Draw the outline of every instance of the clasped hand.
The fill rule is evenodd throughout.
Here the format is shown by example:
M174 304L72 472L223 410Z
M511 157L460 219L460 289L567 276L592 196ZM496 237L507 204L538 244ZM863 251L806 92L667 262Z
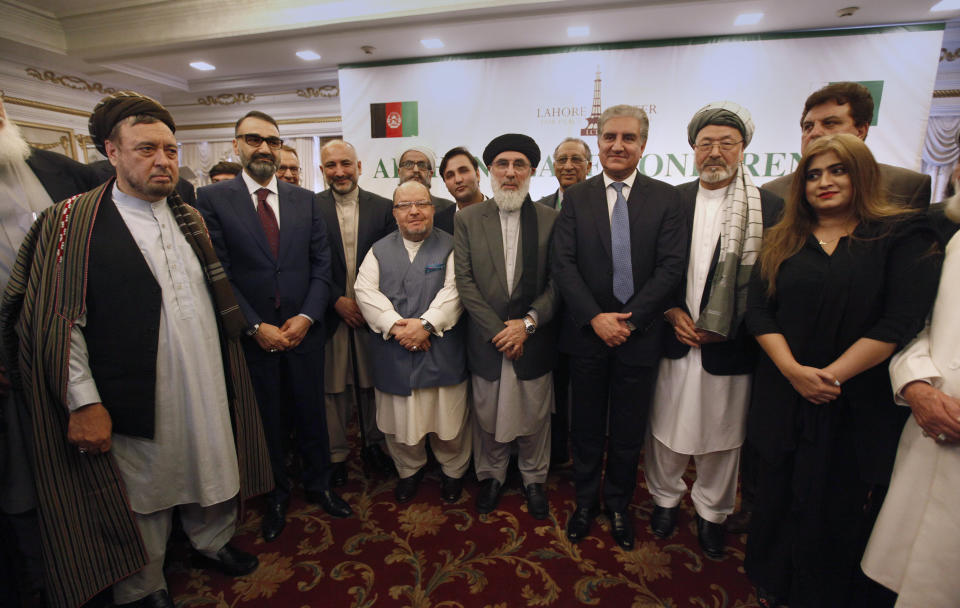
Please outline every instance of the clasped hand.
M942 443L952 443L960 441L960 400L943 392L926 382L920 381L915 381L906 385L901 391L901 395L910 406L917 423L925 433ZM940 439L941 434L944 439Z
M492 344L509 360L518 360L523 354L523 345L528 337L525 325L522 319L512 319L504 322L505 327L491 339Z
M689 346L697 348L705 344L724 341L724 337L718 334L697 328L689 314L679 307L675 307L668 310L665 314L666 319L673 326L677 339L682 343Z
M841 390L839 382L835 375L826 370L797 364L786 376L795 390L808 401L817 404L824 404L834 400L840 396Z
M258 331L254 338L260 347L264 350L271 352L290 350L298 346L305 336L311 325L310 321L301 315L296 315L288 319L281 327L266 323L261 323Z
M632 316L632 313L611 313L598 313L590 322L591 326L599 338L609 347L615 347L624 344L630 336L631 331L627 324L627 320Z
M429 337L431 336L424 328L420 319L400 319L394 323L389 332L401 346L412 352L419 351L428 351L431 345Z

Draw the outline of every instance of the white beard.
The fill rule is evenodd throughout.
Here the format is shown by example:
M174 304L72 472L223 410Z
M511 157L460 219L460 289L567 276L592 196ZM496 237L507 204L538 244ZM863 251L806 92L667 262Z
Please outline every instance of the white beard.
M956 223L960 223L960 183L954 183L956 193L946 201L944 211L947 218Z
M529 179L519 185L519 189L506 191L502 189L501 184L495 180L491 180L492 187L495 201L499 209L506 211L515 211L520 209L529 192L529 186L530 184Z
M17 161L23 161L31 155L31 148L22 136L18 126L14 123L5 119L0 124L0 166L7 166Z

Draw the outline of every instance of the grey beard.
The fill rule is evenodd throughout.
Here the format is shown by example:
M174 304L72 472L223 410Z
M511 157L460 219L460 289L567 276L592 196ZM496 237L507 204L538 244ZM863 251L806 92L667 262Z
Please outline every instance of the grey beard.
M19 161L24 161L30 156L31 152L30 146L22 136L18 126L14 123L7 119L3 121L2 126L0 126L0 166L7 166Z
M251 177L258 181L264 181L268 179L276 173L276 164L271 161L263 160L253 160L247 163L246 167Z
M506 211L515 211L520 209L528 194L529 190L529 180L520 185L518 190L512 191L506 191L502 189L500 184L493 180L491 180L495 201L499 209Z
M708 170L705 172L701 171L701 179L704 183L711 184L721 182L728 179L734 175L735 170L728 167L723 167L712 166L708 167L704 167Z

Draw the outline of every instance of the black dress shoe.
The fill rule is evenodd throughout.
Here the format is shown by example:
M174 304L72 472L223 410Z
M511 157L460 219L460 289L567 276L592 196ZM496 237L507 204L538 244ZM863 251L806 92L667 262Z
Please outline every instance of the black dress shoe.
M617 544L623 549L628 551L633 549L634 545L634 537L635 533L633 527L632 520L626 512L608 511L607 515L610 521L611 527L611 534Z
M228 543L218 551L215 558L210 558L199 553L195 554L197 564L204 568L216 570L228 576L237 577L247 575L257 569L259 561L255 555L239 550Z
M462 491L462 478L453 478L446 475L441 472L441 497L444 502L452 504L456 502L460 499Z
M389 477L396 473L396 469L392 460L382 449L379 444L373 444L363 448L361 457L369 466L382 475Z
M326 513L334 517L341 518L345 518L351 516L353 512L349 504L333 491L329 490L313 491L309 490L305 491L306 500L311 503L320 504Z
M524 492L526 496L528 511L533 518L539 520L546 519L549 515L549 503L543 483L533 483L524 487Z
M724 525L708 521L697 515L696 517L698 537L700 545L706 557L713 560L722 560L725 554L724 531Z
M675 527L677 515L678 507L666 508L655 505L650 520L651 529L655 537L661 539L665 539L671 535Z
M484 514L492 512L498 505L500 498L502 488L502 484L494 478L483 479L476 501L476 508L479 514Z
M262 537L266 542L270 542L278 538L285 526L285 518L287 507L286 502L268 502L262 519L261 532Z
M348 474L346 462L338 462L336 463L332 463L332 468L330 480L330 485L333 487L342 487L348 482Z
M424 468L420 468L414 475L399 479L394 491L397 502L401 504L409 502L415 497L418 491L420 483L424 474Z
M176 608L166 589L160 589L134 602L114 605L118 608Z
M569 540L574 543L578 543L589 534L592 523L596 515L596 510L582 507L577 507L568 522L566 533Z

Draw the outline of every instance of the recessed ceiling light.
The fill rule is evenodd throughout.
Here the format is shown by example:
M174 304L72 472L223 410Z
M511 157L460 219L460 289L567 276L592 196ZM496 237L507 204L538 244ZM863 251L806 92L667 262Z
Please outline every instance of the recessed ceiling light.
M761 21L764 16L764 13L744 13L737 16L734 22L734 26L747 25L752 25L757 23Z
M589 36L590 32L589 26L571 26L567 28L567 33L568 37L584 37Z
M444 47L444 43L440 39L432 38L430 39L421 39L421 43L425 48L430 49L438 49Z
M935 12L960 9L960 0L942 0L929 9L931 12Z
M296 53L297 56L303 60L312 61L321 59L322 56L311 50L304 50Z
M202 61L196 61L188 64L195 69L205 71L215 70L215 66L206 62Z

